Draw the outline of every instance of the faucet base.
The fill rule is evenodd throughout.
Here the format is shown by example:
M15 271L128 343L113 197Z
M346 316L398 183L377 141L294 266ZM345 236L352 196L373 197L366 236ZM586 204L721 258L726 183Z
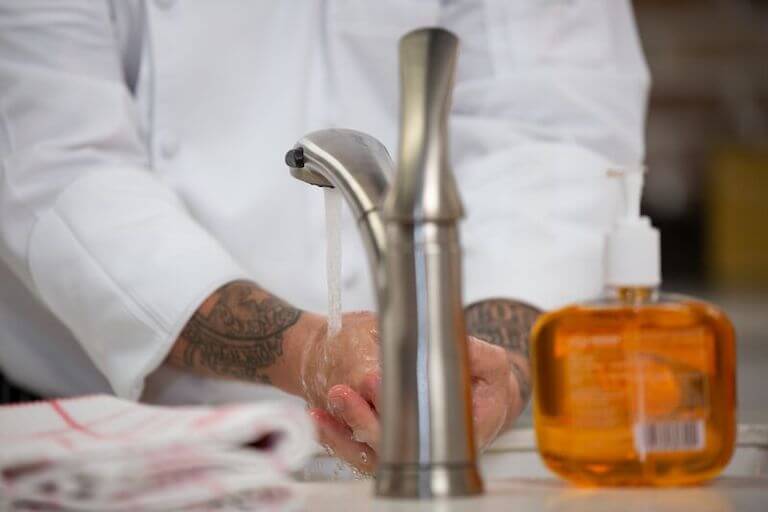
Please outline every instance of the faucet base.
M375 485L375 493L377 497L386 498L421 499L454 497L479 495L483 493L483 484L477 466L471 462L466 464L443 464L426 466L418 465L380 465L377 471Z

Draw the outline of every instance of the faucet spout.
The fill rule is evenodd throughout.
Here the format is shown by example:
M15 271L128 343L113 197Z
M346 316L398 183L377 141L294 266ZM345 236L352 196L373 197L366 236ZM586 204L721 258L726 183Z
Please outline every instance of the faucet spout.
M346 129L327 129L310 133L299 140L294 148L287 153L285 159L294 178L316 186L336 188L342 195L355 217L367 253L379 306L385 298L388 281L384 275L384 256L386 252L386 236L380 206L388 188L394 165L384 145L376 139L358 131Z

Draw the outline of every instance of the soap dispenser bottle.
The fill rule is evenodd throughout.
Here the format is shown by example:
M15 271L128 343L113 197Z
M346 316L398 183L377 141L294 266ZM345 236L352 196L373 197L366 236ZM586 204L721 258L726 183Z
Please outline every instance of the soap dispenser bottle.
M640 200L643 183L643 170L611 171L623 181L626 212L607 237L605 260L605 295L597 300L569 306L542 316L532 330L532 354L534 385L534 418L539 452L548 467L571 482L587 485L646 485L661 486L690 484L714 477L728 464L735 441L735 345L733 328L727 317L713 305L696 299L660 293L660 236L647 217L640 217Z

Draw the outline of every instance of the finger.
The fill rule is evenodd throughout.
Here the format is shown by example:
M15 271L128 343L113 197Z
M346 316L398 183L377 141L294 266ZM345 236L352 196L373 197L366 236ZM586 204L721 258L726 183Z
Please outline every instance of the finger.
M472 388L473 404L473 414L475 422L475 433L481 450L494 440L503 429L514 420L520 409L516 404L519 400L512 394L514 381L511 369L510 357L505 349L478 341L474 351L475 358L474 364L481 368L482 377L474 379ZM479 371L473 367L472 371L473 377ZM502 350L503 354L497 354L498 350Z
M378 417L379 403L379 394L381 379L380 373L378 371L372 372L363 377L358 390L359 394L372 406L374 412Z
M469 360L472 378L487 381L491 381L502 378L509 373L509 364L507 355L507 351L503 348L484 341L469 335Z
M367 445L353 440L351 430L334 418L331 414L324 410L315 408L308 411L316 427L319 442L328 448L331 454L343 460L365 474L373 474L377 463L376 453Z
M353 439L359 442L364 443L376 450L378 446L379 436L379 421L368 402L359 394L346 385L336 385L329 391L328 399L331 410L335 417L343 421L351 430Z
M478 448L483 451L489 443L495 439L502 429L506 422L509 411L509 406L505 401L504 397L490 386L480 385L475 390L473 394L473 415L475 430L475 435L478 442Z

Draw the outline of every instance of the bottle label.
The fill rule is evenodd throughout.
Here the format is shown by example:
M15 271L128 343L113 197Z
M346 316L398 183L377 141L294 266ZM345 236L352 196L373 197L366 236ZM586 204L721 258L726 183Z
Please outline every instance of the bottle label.
M688 451L699 451L704 449L706 442L706 432L704 419L689 421L662 421L643 423L636 423L633 430L633 434L636 451L641 454Z
M615 433L623 430L626 440L642 458L644 454L703 450L706 444L706 421L710 413L710 377L714 372L714 338L708 330L692 327L675 329L667 327L663 329L650 328L617 330L607 329L602 332L565 334L559 341L564 367L563 405L573 427Z

